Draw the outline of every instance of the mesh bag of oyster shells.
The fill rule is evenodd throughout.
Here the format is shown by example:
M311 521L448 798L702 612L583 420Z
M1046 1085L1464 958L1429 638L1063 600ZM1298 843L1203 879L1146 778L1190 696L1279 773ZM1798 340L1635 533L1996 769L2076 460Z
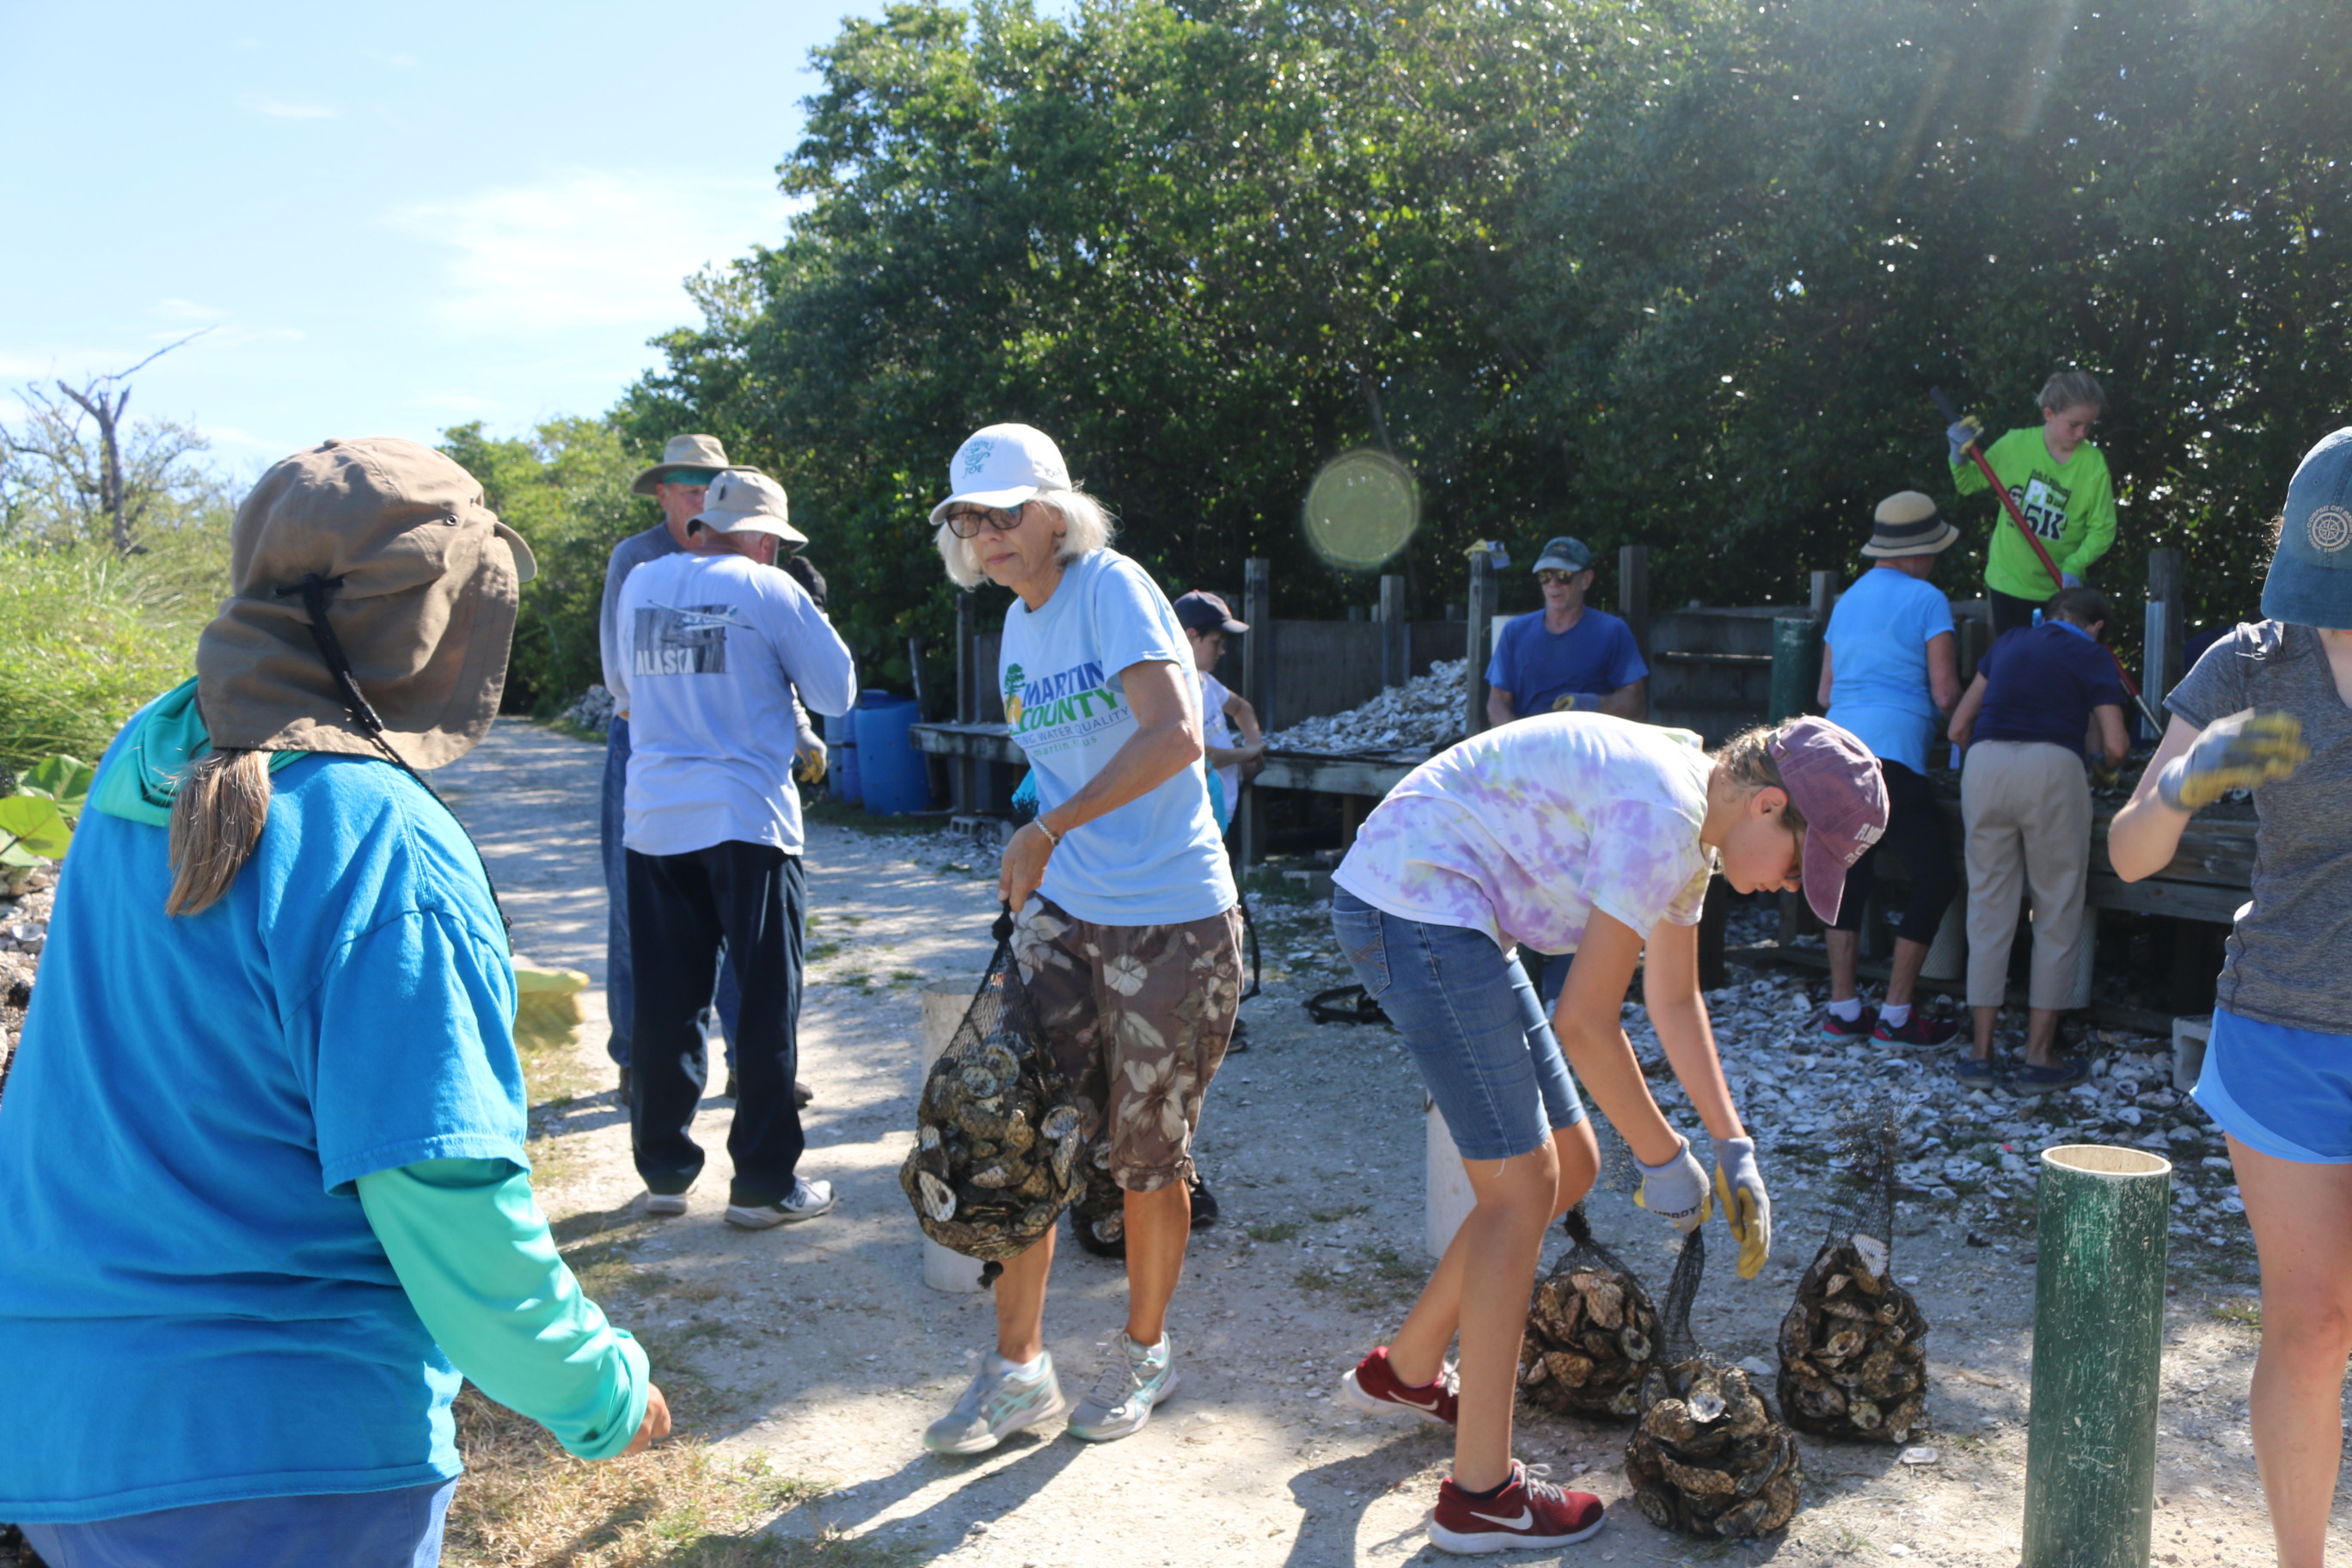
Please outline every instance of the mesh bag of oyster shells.
M1898 1154L1898 1127L1893 1113L1879 1108L1846 1126L1840 1140L1840 1156L1851 1191L1836 1212L1829 1235L1802 1278L1780 1331L1778 1388L1784 1416L1796 1426L1818 1435L1898 1445L1907 1443L1923 1421L1927 1387L1926 1338L1930 1326L1910 1292L1892 1278L1892 1227Z
M1705 1538L1749 1538L1782 1528L1801 1503L1802 1471L1793 1433L1776 1420L1743 1370L1698 1351L1687 1322L1704 1266L1704 1230L1689 1236L1669 1284L1657 1356L1641 1381L1641 1415L1626 1447L1626 1473L1643 1513L1658 1526Z
M1082 1154L1080 1163L1085 1189L1069 1208L1074 1235L1085 1251L1098 1257L1124 1258L1126 1250L1124 1233L1124 1194L1107 1170L1096 1164L1092 1159Z
M1063 1210L1087 1189L1086 1146L1076 1105L1034 1020L1010 945L1013 923L1009 910L995 921L996 950L965 1016L926 1079L918 1108L918 1138L898 1175L924 1232L944 1247L987 1262L982 1282L992 1282L1003 1260L1017 1256L1050 1232Z
M1629 1418L1638 1412L1640 1379L1653 1359L1659 1331L1658 1312L1649 1293L1612 1252L1594 1237L1581 1204L1567 1214L1562 1225L1574 1244L1534 1289L1522 1345L1518 1384L1523 1399L1555 1412Z

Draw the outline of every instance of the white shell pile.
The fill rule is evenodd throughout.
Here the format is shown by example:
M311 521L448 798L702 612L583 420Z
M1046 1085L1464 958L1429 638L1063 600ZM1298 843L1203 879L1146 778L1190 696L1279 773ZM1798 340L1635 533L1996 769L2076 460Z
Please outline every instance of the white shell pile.
M1435 662L1428 673L1385 690L1367 703L1344 712L1307 719L1267 736L1270 750L1330 753L1393 751L1435 752L1463 738L1462 715L1465 697L1466 660Z
M617 705L614 694L602 684L593 685L572 704L564 710L563 721L575 728L600 733L608 729L615 713Z

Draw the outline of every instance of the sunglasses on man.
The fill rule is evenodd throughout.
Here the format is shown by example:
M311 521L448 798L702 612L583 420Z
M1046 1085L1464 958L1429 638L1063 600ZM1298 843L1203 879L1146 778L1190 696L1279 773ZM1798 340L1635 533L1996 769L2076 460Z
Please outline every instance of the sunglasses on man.
M1568 584L1582 574L1579 572L1571 572L1556 569L1546 569L1538 573L1537 576L1539 585Z

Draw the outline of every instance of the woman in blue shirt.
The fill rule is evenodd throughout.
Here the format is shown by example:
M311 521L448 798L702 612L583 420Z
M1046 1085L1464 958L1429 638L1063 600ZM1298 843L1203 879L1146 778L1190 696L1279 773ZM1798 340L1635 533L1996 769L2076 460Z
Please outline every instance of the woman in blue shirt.
M232 531L234 593L198 642L197 677L134 716L102 760L61 879L37 987L0 1117L0 1512L65 1568L249 1568L334 1562L341 1568L412 1568L438 1562L443 1516L460 1469L450 1408L463 1374L591 1459L641 1449L669 1428L642 1350L581 1294L530 1195L511 959L492 889L466 834L417 775L468 752L496 714L528 551L455 462L414 442L332 441L275 464L241 505Z

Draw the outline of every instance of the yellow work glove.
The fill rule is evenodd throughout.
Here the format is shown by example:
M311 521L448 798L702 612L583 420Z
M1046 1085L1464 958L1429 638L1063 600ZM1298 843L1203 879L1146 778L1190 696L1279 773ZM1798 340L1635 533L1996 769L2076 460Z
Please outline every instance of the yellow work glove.
M1691 1153L1687 1141L1682 1139L1679 1152L1664 1164L1653 1167L1633 1157L1643 1179L1633 1199L1639 1205L1668 1221L1677 1231L1686 1235L1698 1229L1708 1216L1711 1202L1706 1174Z
M2284 711L2249 709L2216 721L2205 728L2190 750L2168 763L2158 776L2158 794L2166 805L2191 813L2213 803L2232 789L2249 789L2291 775L2311 752L2302 742L2300 720Z
M823 742L812 740L803 749L797 750L792 773L796 782L813 785L823 783L828 769L828 752Z
M1743 1280L1755 1278L1769 1256L1771 1238L1771 1204L1756 1163L1753 1138L1714 1139L1716 1163L1714 1185L1727 1221L1739 1247L1736 1271Z
M1556 712L1573 711L1581 710L1599 710L1600 699L1596 696L1579 693L1570 693L1558 698L1551 706L1551 710Z

